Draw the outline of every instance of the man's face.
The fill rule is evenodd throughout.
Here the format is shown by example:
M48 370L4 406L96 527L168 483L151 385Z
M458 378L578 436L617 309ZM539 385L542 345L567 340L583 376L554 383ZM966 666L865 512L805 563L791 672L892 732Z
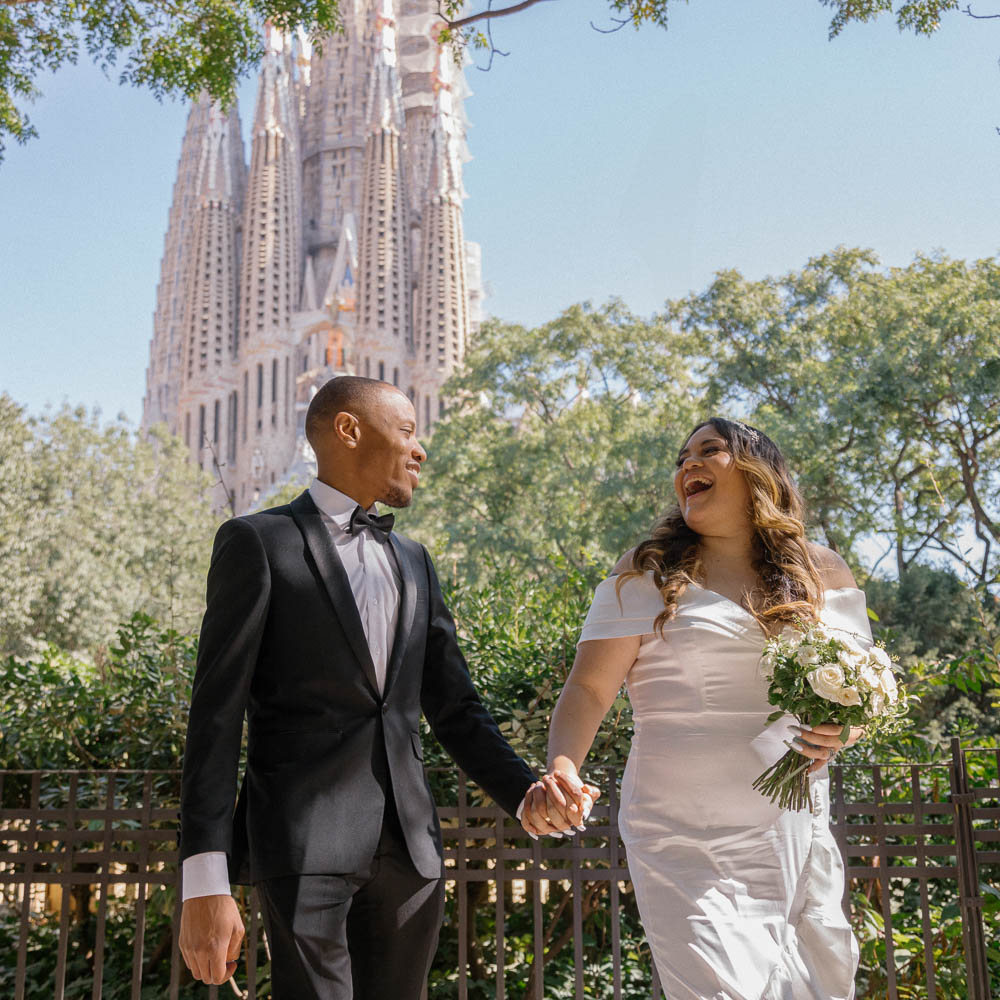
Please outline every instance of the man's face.
M406 396L392 389L387 389L382 393L377 405L368 418L362 421L361 442L364 474L372 493L378 501L392 507L400 508L410 505L414 488L418 486L421 463L428 457L416 437L416 416L413 406Z

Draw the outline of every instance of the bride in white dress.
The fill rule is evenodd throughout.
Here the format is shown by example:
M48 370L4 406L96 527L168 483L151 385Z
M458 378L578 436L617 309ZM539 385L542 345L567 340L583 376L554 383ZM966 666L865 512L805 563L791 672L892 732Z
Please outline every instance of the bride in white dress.
M714 418L692 431L678 457L674 486L679 503L598 587L584 626L574 666L553 714L549 743L549 775L526 799L525 818L540 834L580 822L579 796L554 794L553 783L579 793L578 771L623 681L633 707L634 735L621 790L620 826L643 923L667 1000L851 1000L858 948L841 906L845 872L829 826L828 761L842 744L837 725L795 731L791 718L765 726L770 707L759 661L765 639L796 619L817 619L871 643L864 597L840 556L805 540L802 504L779 450L764 434L740 423ZM755 778L785 752L787 740L810 759L812 811L781 811L751 787Z

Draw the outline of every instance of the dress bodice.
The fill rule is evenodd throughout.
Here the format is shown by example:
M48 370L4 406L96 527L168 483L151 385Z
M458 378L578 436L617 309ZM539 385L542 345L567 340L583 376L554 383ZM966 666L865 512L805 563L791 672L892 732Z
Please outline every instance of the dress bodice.
M664 604L650 573L627 579L618 595L615 576L605 580L598 586L579 641L641 635L640 651L626 681L636 720L650 713L730 713L767 715L773 710L767 700L767 682L760 669L760 658L767 638L755 618L745 608L723 595L691 583L679 598L675 616L658 632L653 625ZM826 590L820 619L831 628L842 630L866 646L872 642L863 592L853 587Z

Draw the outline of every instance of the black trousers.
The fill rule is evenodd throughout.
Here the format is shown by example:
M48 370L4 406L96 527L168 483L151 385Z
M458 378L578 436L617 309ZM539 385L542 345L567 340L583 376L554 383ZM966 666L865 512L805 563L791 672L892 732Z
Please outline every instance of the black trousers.
M272 1000L419 1000L436 949L444 908L444 884L441 878L426 880L412 865L390 791L376 854L361 872L337 875L295 875L266 880L256 884L271 952Z

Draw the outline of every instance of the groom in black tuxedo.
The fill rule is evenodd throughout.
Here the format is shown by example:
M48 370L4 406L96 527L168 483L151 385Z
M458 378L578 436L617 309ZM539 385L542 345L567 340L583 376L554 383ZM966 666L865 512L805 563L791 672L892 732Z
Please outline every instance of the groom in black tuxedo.
M420 713L457 763L513 816L535 778L507 743L474 689L428 553L420 544L392 532L392 515L377 516L375 500L399 508L409 504L426 454L417 439L414 408L405 395L386 383L345 375L323 385L310 404L305 429L318 461L318 479L292 503L225 522L215 537L184 758L180 836L184 899L179 946L195 978L221 984L233 973L244 931L229 882L255 884L272 953L273 1000L418 1000L436 945L443 908L442 849L436 810L422 768ZM243 717L248 721L246 774L236 795Z

